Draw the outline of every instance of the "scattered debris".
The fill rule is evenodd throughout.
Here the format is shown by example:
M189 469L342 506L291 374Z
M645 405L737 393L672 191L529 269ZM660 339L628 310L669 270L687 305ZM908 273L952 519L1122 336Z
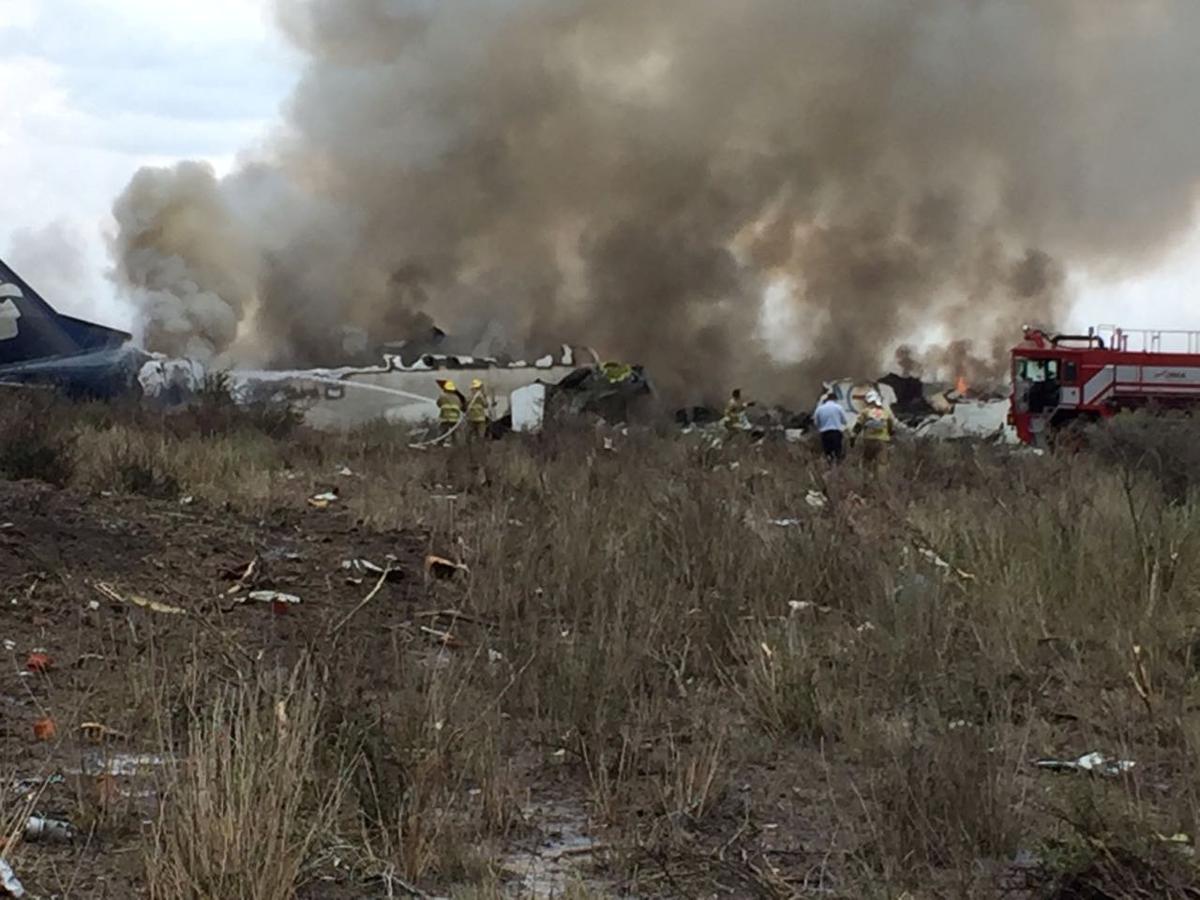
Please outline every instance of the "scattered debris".
M796 518L779 518L770 520L770 524L784 528L797 527L803 524L803 520Z
M814 509L824 509L828 503L827 497L821 492L814 490L809 490L805 497L805 501L808 506Z
M353 584L361 584L367 577L378 578L386 574L388 581L399 581L403 579L403 571L389 567L386 569L364 558L357 558L342 561L342 569L349 573L347 581Z
M63 842L70 842L76 837L77 831L71 823L65 820L46 818L38 816L32 816L27 820L24 835L25 839L31 842L43 840L49 840Z
M448 559L433 554L426 556L424 564L426 576L441 579L450 579L455 577L469 575L469 567L461 563L456 563Z
M15 898L22 898L26 896L26 892L21 883L17 878L11 866L5 860L0 860L0 888L6 892L6 895Z
M171 760L167 757L157 754L147 754L94 751L84 755L79 774L96 776L109 775L116 777L131 777L146 773L165 765Z
M35 721L33 725L33 731L35 739L42 742L47 742L53 740L57 733L56 725L53 719L47 715Z
M194 504L195 500L194 496L190 495L184 495L179 500L179 504L183 506L189 506Z
M85 722L80 724L79 730L84 738L93 743L97 744L115 740L128 740L128 735L98 722Z
M50 671L54 666L54 662L44 649L35 649L28 654L25 665L26 670L32 673L44 674Z
M260 590L251 592L248 596L248 599L256 602L273 603L282 603L288 605L296 605L301 603L301 598L295 595L273 590Z
M949 408L944 410L935 405L935 415L927 418L916 425L915 433L918 437L936 440L959 440L967 438L998 439L1008 443L1016 443L1015 431L1008 425L1009 400L980 401L956 399L953 403L946 401Z
M98 582L93 586L97 591L111 601L124 605L134 605L157 613L171 615L182 615L186 613L182 608L152 600L136 595L123 596L108 584Z
M1098 752L1092 752L1073 760L1040 759L1035 762L1037 768L1053 771L1082 772L1112 778L1118 777L1131 771L1137 763L1131 760L1110 760Z
M274 590L257 590L249 593L246 599L250 601L270 604L275 615L286 615L290 607L301 604L301 600L299 596Z
M325 509L339 500L339 496L335 490L318 494L308 498L308 505L317 509Z
M51 786L60 785L66 782L65 776L61 774L56 774L41 778L16 779L10 783L14 792L26 799L32 799L35 794Z
M354 477L355 473L347 466L343 465L336 470L336 474L342 477Z

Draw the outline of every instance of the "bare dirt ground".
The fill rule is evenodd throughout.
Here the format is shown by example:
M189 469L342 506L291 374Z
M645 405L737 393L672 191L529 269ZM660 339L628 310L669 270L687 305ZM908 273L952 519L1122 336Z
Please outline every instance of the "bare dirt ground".
M47 409L10 423L0 444L0 672L0 817L8 860L32 897L189 898L575 897L1101 898L1198 896L1195 867L1200 531L1188 469L1189 435L1134 428L1078 456L1045 458L977 445L902 447L879 473L855 464L829 472L804 447L728 445L634 433L606 446L591 432L443 451L412 451L390 431L332 438L233 421L209 427L90 408ZM22 835L29 815L71 822L71 840ZM1093 771L1049 771L1038 760L1075 761L1094 751ZM428 570L431 552L463 565L463 571ZM253 599L260 590L299 597L299 603Z
M136 894L142 867L138 852L140 818L154 814L153 798L137 795L155 789L158 766L135 762L162 752L154 685L160 676L196 663L217 679L244 677L251 669L291 660L305 650L320 652L329 631L367 592L341 568L344 560L393 558L396 571L366 615L350 621L341 632L344 651L368 654L411 620L423 596L423 542L416 535L363 528L341 507L318 511L306 506L306 491L297 489L295 503L252 518L203 504L81 493L34 482L0 482L0 579L6 659L0 677L0 700L5 708L0 752L6 773L23 780L66 775L41 792L37 812L82 824L104 805L119 806L124 828L101 828L81 838L87 850L42 842L21 873L27 889L49 896L126 897ZM272 589L300 596L302 604L277 609L270 603L245 601L250 589ZM120 596L148 598L184 612L178 616L116 601L96 588L107 585ZM35 721L52 716L58 733L56 741L33 741ZM79 731L84 722L99 722L123 736L97 741ZM48 654L53 664L45 674L27 670L28 655L36 650ZM228 594L255 559L257 572L238 595Z

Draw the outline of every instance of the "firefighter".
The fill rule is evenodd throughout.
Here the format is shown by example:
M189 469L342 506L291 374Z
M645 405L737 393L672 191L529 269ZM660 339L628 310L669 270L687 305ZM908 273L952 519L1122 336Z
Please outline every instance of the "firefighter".
M464 399L452 380L441 381L442 391L437 401L439 412L440 436L444 437L449 434L456 433L463 416L464 406Z
M745 418L745 412L753 403L744 402L740 388L733 390L726 406L723 422L726 430L730 435L744 433L747 429Z
M634 372L632 365L615 361L609 361L602 364L601 371L610 384L620 384L630 380L633 376Z
M867 406L859 416L854 427L854 436L862 435L864 440L864 460L869 464L875 465L890 446L896 430L896 421L890 410L885 407L877 391L872 390L865 396Z
M471 381L471 393L466 406L467 419L471 435L474 439L482 440L486 437L490 420L490 402L484 384L480 379L476 378Z

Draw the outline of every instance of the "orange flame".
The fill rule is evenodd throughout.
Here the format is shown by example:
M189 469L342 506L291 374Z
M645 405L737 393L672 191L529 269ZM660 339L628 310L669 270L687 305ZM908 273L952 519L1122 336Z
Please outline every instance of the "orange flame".
M966 378L964 375L960 375L957 380L955 390L957 394L964 395L967 393L969 386Z

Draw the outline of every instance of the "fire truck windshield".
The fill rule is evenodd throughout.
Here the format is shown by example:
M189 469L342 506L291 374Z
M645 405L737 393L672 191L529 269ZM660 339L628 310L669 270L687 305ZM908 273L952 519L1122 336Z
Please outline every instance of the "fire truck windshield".
M1035 383L1040 383L1048 381L1056 381L1059 376L1059 367L1058 360L1052 359L1047 360L1023 358L1018 360L1016 377L1020 380Z

